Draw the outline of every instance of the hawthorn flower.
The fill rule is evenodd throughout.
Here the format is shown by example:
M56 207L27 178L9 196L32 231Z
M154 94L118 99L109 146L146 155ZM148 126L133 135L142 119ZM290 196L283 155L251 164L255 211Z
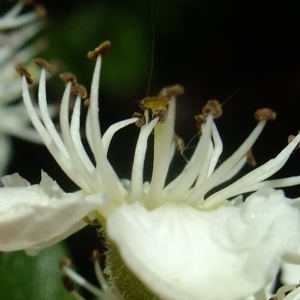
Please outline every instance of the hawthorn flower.
M274 189L300 184L300 176L271 180L266 180L283 166L300 141L300 134L289 139L289 144L274 158L219 191L211 192L214 188L231 179L241 170L250 156L249 152L268 121L275 119L276 114L268 108L260 109L255 114L257 125L242 145L227 159L218 165L223 146L215 121L222 113L221 105L215 100L210 100L196 119L201 134L194 153L180 174L171 182L165 181L176 147L183 148L182 141L174 132L176 97L183 93L183 88L178 85L162 89L157 97L147 97L139 103L145 114L136 113L132 118L114 123L102 136L98 116L98 94L101 66L103 53L110 47L110 42L105 42L87 55L96 60L88 105L85 132L95 163L89 157L81 141L80 128L81 101L88 95L83 86L79 85L74 75L66 73L61 76L67 84L62 98L60 114L61 136L57 131L49 115L46 98L46 63L41 60L37 61L42 67L39 88L40 119L32 104L27 83L29 76L25 69L19 68L22 79L23 97L30 119L52 155L63 170L78 186L80 191L69 196L70 202L79 203L93 200L93 212L103 226L108 238L107 266L106 271L111 289L119 291L125 299L194 299L217 300L266 299L265 288L275 277L283 261L300 256L297 251L300 244L300 228L299 201L286 198L283 191ZM118 177L107 158L110 143L115 133L124 127L135 123L141 130L137 141L130 180L123 180ZM143 174L144 163L149 136L154 131L154 155L151 182L144 181ZM32 218L32 223L38 229L43 215L48 217L49 189L39 187L40 197L46 199L43 207ZM52 216L52 224L62 222L56 215L69 212L67 207L61 206ZM23 200L15 191L15 200L21 205L31 207L38 197L31 202ZM71 120L69 114L69 102L71 94L77 94ZM75 225L74 220L66 216L64 230ZM20 236L28 238L36 233L35 229ZM254 192L243 201L241 194ZM64 202L67 197L63 194L59 201ZM14 248L13 236L9 241ZM21 191L27 194L30 187ZM71 232L67 229L64 236ZM10 208L10 215L15 214ZM23 215L20 209L19 218Z
M19 82L18 76L16 76L15 67L16 63L26 62L34 56L40 50L36 44L23 47L27 41L33 37L42 27L39 17L38 12L29 12L21 14L24 6L23 1L19 1L13 8L0 18L0 174L3 174L6 166L8 162L11 151L11 145L8 135L14 136L31 141L38 142L40 139L36 131L29 127L29 120L23 102L11 104L21 96L21 88Z

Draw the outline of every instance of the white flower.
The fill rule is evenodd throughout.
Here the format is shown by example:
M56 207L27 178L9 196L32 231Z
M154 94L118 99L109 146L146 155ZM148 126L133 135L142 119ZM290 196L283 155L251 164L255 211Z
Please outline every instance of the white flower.
M36 12L29 12L20 14L24 6L23 2L19 1L13 8L0 18L0 174L3 174L11 153L11 145L8 135L19 137L30 141L39 142L40 138L33 129L29 127L29 120L25 109L23 103L16 103L12 105L11 103L21 97L21 88L19 83L19 79L16 75L15 67L17 63L26 62L34 56L38 52L39 48L36 44L23 47L25 43L37 33L43 27Z
M46 78L45 69L41 74L39 89L39 101L41 121L32 105L26 81L26 71L22 72L23 98L33 124L51 153L63 170L81 188L82 197L98 198L99 204L97 209L101 223L105 218L108 236L116 245L126 265L150 290L163 299L241 300L254 295L255 299L266 299L264 287L274 279L284 255L296 252L300 242L300 217L296 202L285 197L282 191L277 191L273 188L300 184L300 176L273 180L266 180L281 168L300 141L300 133L273 159L224 188L207 196L212 189L227 181L239 172L247 161L248 153L269 119L275 119L275 113L266 108L256 112L257 126L241 146L222 165L217 165L223 146L217 128L213 119L221 115L221 107L217 101L209 101L197 118L201 136L193 155L182 172L171 183L166 183L166 178L176 145L181 147L181 140L174 135L176 96L182 92L182 88L178 86L163 89L157 98L146 97L140 104L145 110L144 117L136 117L113 124L102 137L98 117L98 92L102 55L111 44L107 41L88 55L97 59L92 81L88 113L86 123L86 135L96 163L91 162L81 142L79 126L82 89L74 77L68 73L63 76L67 82L61 105L60 117L61 137L57 132L47 110L45 82ZM134 155L131 180L120 180L107 159L107 152L113 135L122 128L135 122L139 123L141 128ZM143 182L143 170L148 137L154 129L154 158L151 182ZM72 117L69 124L69 100L71 92L77 92L77 96ZM240 196L229 202L229 199L247 192L255 192L243 202ZM149 109L153 110L153 119L149 121Z

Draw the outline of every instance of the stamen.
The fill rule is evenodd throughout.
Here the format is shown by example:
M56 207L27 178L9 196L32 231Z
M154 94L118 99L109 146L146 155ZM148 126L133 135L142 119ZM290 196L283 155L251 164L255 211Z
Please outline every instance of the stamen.
M66 73L61 73L59 76L62 81L66 84L69 82L71 82L74 87L77 83L77 79L75 75L69 72L64 72Z
M109 41L103 41L105 42L101 43L99 47L95 48L95 50L88 52L87 58L88 57L90 59L97 59L99 55L100 56L104 54L108 51L111 46L111 42Z
M290 143L294 140L295 136L294 135L290 135L288 138L288 143ZM300 143L298 143L294 150L296 150L300 148Z
M86 167L82 161L81 161L71 136L69 120L69 105L70 89L66 89L62 99L60 111L60 125L62 137L65 146L73 164L75 168L77 175L81 180L84 184L82 187L86 192L97 191L99 186L95 182L93 174L89 173ZM66 86L70 87L70 83Z
M177 85L169 86L164 88L159 92L158 97L175 97L184 94L184 87L179 84L175 84Z
M70 266L72 263L71 259L67 258L68 257L63 257L59 262L60 269L61 268L64 266Z
M92 252L91 261L94 263L95 273L99 283L100 283L101 287L104 291L108 291L109 289L109 285L108 285L106 280L103 274L101 269L100 262L101 255L99 251L97 250L95 250Z
M262 108L264 109L259 109L255 112L254 116L257 121L259 121L266 120L264 121L271 120L275 120L276 118L276 113L270 109L268 108Z
M76 84L76 85L71 87L71 92L70 90L71 95L78 95L83 99L87 98L87 92L86 88L82 85L80 84Z
M94 152L95 154L95 150L94 143L92 137L91 120L90 112L89 109L88 109L86 117L85 126L85 132L88 143L89 146L93 154ZM90 99L89 102L89 106L87 107L90 107Z
M80 112L81 101L80 97L77 97L75 103L73 110L70 129L73 142L77 152L80 157L81 160L86 167L88 171L88 172L92 174L95 170L95 166L94 166L86 152L86 151L82 143L80 132Z
M98 96L100 76L101 64L102 60L101 55L98 55L94 72L92 80L90 96L90 104L88 112L88 126L87 130L90 130L89 134L91 138L88 138L89 143L92 140L91 148L93 152L96 162L96 170L98 174L99 174L107 192L115 202L121 204L123 201L122 197L121 192L118 186L119 180L113 169L107 160L103 147L101 136L100 128L100 124L98 114ZM95 49L100 52L104 49ZM107 47L107 43L106 46L103 48Z
M71 269L67 266L63 265L62 268L62 270L66 273L68 277L70 277L73 281L82 286L88 290L93 294L96 296L102 297L105 296L103 292L99 289L94 286L85 280L83 277L76 273Z
M250 148L247 153L246 155L247 159L247 163L251 166L255 167L256 165L256 161L252 151L252 148Z
M224 163L220 165L212 175L198 188L193 190L193 195L190 197L194 198L192 202L197 201L203 198L206 193L214 187L220 184L224 177L226 177L228 173L241 159L248 151L252 146L260 134L264 127L267 121L260 121L252 132L249 136L239 148L235 151L233 155L228 158Z
M106 155L107 155L108 149L111 141L115 133L121 129L131 124L135 123L139 121L140 120L136 118L132 118L130 119L129 119L117 122L112 125L107 129L102 138L103 147L105 154Z
M196 126L199 130L201 134L201 128L202 126L205 122L206 118L202 115L196 115L195 118L196 124Z
M47 109L45 85L46 78L45 74L45 70L43 68L41 75L39 90L39 103L41 106L41 113L46 129L40 120L35 109L32 104L27 85L25 76L22 76L23 97L26 108L31 121L51 154L55 159L65 173L79 186L86 190L88 189L84 181L80 178L75 170L74 171L73 165L70 160L69 154L55 129L52 121L50 117ZM65 93L69 93L67 85ZM70 90L70 84L69 87Z
M193 155L191 159L179 176L165 188L165 192L167 193L165 201L182 201L186 196L188 191L196 179L198 175L202 170L204 166L205 162L212 155L209 154L210 140L212 132L213 117L210 113L207 118L206 123L202 125L203 135L202 135Z
M209 169L211 164L211 160L213 155L214 148L213 144L211 140L209 140L208 143L207 151L206 156L201 169L200 168L199 173L195 181L195 185L193 186L197 187L200 186L203 182L207 180L208 176Z
M227 199L238 194L246 192L255 190L260 182L260 186L265 185L273 181L261 182L271 176L283 167L292 152L300 140L300 133L298 136L280 152L277 156L251 172L247 174L227 187L207 198L204 205L206 207L210 206L214 206L222 199ZM300 180L296 179L298 183L298 185Z
M154 127L158 123L158 118L155 118L148 124L140 128L140 132L136 146L132 170L131 180L131 184L130 197L129 202L143 201L143 174L145 155L147 148L147 142L148 138Z
M162 204L163 198L161 195L164 187L167 174L169 168L170 162L171 157L173 157L174 149L173 141L174 135L175 117L176 111L176 101L174 96L171 96L170 102L167 113L167 117L166 122L162 124L158 124L154 129L154 155L152 175L149 193L145 203L148 208L153 208L158 206Z
M219 184L221 184L225 182L230 180L231 179L240 172L240 170L244 167L248 160L248 159L247 155L246 155L242 157L239 162L237 162L233 168L220 180Z
M40 58L37 58L33 59L34 63L39 66L46 70L47 72L52 73L52 66L45 60Z
M60 266L63 271L67 276L69 278L89 291L94 295L98 297L102 300L121 300L122 298L120 295L116 296L111 290L104 277L99 264L99 260L94 257L95 266L95 270L96 268L98 273L96 278L100 279L98 283L101 283L102 291L101 289L96 287L90 283L70 268L71 263L70 259L66 258L62 259L60 262ZM72 288L72 284L71 284L66 280L70 288ZM77 295L81 297L78 293ZM74 294L74 289L73 292ZM77 298L80 299L82 298Z
M93 142L92 137L90 122L90 115L88 111L86 122L86 135L89 145L90 146L93 153L95 151ZM121 194L122 194L123 198L127 196L129 194L128 193L121 182L121 181L116 174L115 174L113 169L109 163L108 162L108 166L112 173L114 177L115 182L116 181ZM114 131L120 124L117 123L117 125L114 129L115 124L111 126L113 128L108 128L108 129L103 136L103 139L108 139L110 134L114 135ZM97 180L98 182L98 189L101 190L105 189L105 188L101 179L101 175L98 173L96 173L97 179L95 179L95 181ZM102 141L103 149L107 155L107 153L109 145L108 141ZM77 139L81 142L79 134ZM108 130L108 136L105 138L107 132ZM124 126L126 126L126 121L125 119L125 123ZM131 123L130 121L127 125ZM122 123L122 120L121 122L118 123ZM131 119L127 120L128 121ZM78 127L79 129L79 124ZM108 143L107 145L105 144Z
M201 128L203 123L204 124L206 122L207 116L211 114L213 117L213 119L219 118L222 114L222 105L216 100L209 100L203 108L202 110L202 114L195 116L196 124L197 128L199 129L200 133L202 133Z
M133 118L138 118L138 119L135 123L138 128L139 128L145 125L146 124L146 120L144 115L138 112L136 112L133 114Z
M216 100L209 100L205 106L204 106L202 110L202 115L206 118L209 114L213 114L212 115L214 119L219 118L222 114L222 107L220 103Z
M216 125L213 122L212 127L212 134L214 145L214 150L212 156L210 160L210 166L207 174L207 178L209 178L213 172L218 162L220 156L223 150L223 144L221 138L217 129Z
M223 145L222 142L216 126L213 122L212 127L212 133L213 143L210 141L208 150L206 158L202 168L199 172L198 177L196 181L195 188L199 187L204 182L210 177L213 172L221 154L223 149ZM191 202L188 203L192 204Z
M20 65L16 67L16 71L18 72L21 77L23 77L24 76L28 85L34 84L33 83L34 81L32 77L28 71L27 71L23 65Z
M29 93L27 82L25 76L22 76L23 97L26 108L29 116L34 126L40 135L44 143L47 147L53 156L56 157L55 154L55 149L57 145L53 145L52 147L49 146L53 144L52 139L40 120L37 115L35 108L33 107Z
M46 74L44 69L42 69L39 84L38 97L40 113L42 118L42 120L47 131L53 141L62 153L67 159L69 159L69 155L63 142L55 127L55 126L49 114L46 96ZM68 88L65 89L68 90Z

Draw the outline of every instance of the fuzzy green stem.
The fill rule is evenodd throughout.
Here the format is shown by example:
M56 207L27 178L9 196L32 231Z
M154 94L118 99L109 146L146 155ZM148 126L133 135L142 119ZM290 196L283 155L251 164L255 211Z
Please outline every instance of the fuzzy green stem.
M111 284L113 289L117 289L120 294L127 300L158 300L160 299L156 296L146 287L143 284L125 265L120 255L116 246L111 242L107 241L108 250L106 254L106 273L110 275Z

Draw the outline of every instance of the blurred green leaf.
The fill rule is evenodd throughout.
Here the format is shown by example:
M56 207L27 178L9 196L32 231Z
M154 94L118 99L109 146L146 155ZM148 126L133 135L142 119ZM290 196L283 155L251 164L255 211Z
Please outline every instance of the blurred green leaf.
M64 288L61 282L61 272L58 263L61 258L68 255L68 252L66 248L63 244L58 244L40 252L40 254L36 256L29 256L23 251L8 253L2 253L0 261L0 299L19 300L27 299L28 300L35 300L39 299L48 300L58 299L63 300L69 300L74 299Z

